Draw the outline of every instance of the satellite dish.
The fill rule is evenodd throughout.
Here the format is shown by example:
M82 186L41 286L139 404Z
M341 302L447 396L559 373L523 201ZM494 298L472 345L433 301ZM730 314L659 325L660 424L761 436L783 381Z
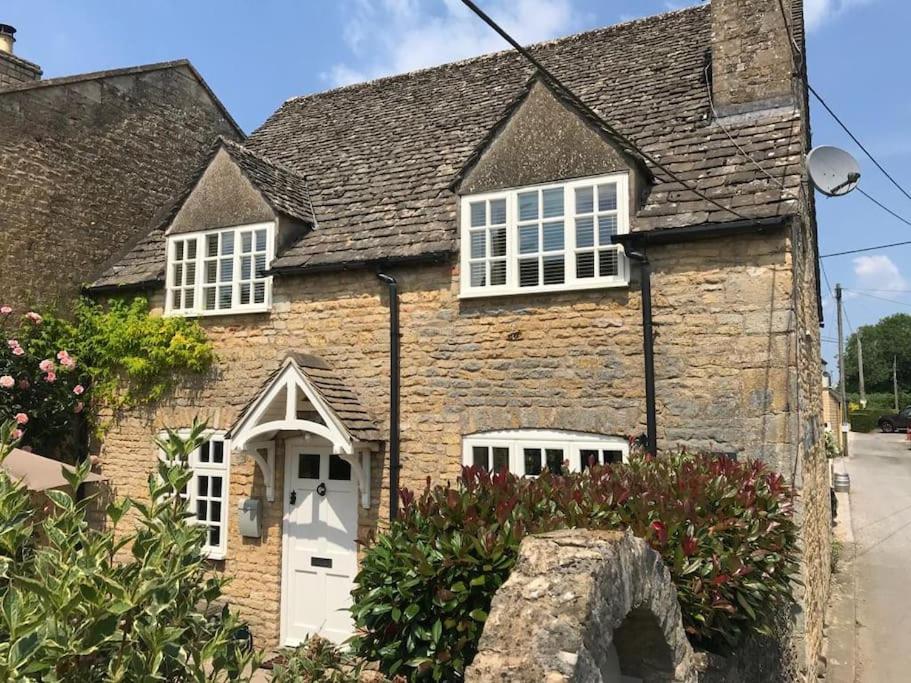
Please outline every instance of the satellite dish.
M831 197L843 196L855 189L861 177L859 165L852 155L842 149L831 146L820 146L812 149L807 158L807 165L810 177L815 187L824 194Z

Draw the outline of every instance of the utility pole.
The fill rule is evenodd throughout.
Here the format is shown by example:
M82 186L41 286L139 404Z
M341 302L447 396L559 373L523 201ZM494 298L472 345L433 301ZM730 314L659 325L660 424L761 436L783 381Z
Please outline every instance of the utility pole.
M896 413L900 411L899 404L899 398L897 376L897 360L896 356L893 356L893 376L894 398L894 408Z
M849 423L849 417L848 406L846 398L845 379L844 345L843 328L843 319L842 290L841 285L837 283L835 289L835 293L837 305L838 358L839 368L839 387L841 400L842 416L842 425ZM844 455L848 457L848 440L846 436L844 443Z
M867 402L865 392L865 390L863 356L861 333L859 328L857 334L858 367L859 375L859 383L860 403L862 408L866 409Z

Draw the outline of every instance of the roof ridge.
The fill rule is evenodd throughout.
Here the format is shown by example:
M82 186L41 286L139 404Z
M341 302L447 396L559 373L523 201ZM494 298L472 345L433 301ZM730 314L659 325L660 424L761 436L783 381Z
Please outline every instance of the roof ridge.
M520 56L513 48L496 51L400 73L386 75L364 81L288 98L283 105L315 97L319 97L340 92L411 77L428 72L450 68L502 57L510 54ZM700 4L660 13L583 31L527 45L525 47L530 50L545 48L562 43L586 38L594 34L607 33L628 29L640 24L645 24L666 19L672 16L708 10L709 5Z
M306 175L297 171L282 163L253 150L242 144L231 140L220 135L217 140L226 146L237 148L241 153L246 154L277 169L299 178L306 183L308 179Z
M175 60L125 67L63 76L18 84L0 90L0 95L8 93L87 81L119 76L128 75L184 66L191 66L190 61L185 58Z

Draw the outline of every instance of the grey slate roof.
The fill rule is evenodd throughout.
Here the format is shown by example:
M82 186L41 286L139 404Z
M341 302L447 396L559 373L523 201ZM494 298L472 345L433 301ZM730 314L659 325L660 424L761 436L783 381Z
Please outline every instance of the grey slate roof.
M248 411L257 400L268 388L289 362L293 362L308 379L320 396L336 414L343 425L354 438L364 442L381 441L382 437L378 428L355 394L332 369L324 360L314 355L296 352L290 352L274 371L268 377L239 413L239 418L228 431L229 435L242 420Z
M289 100L244 142L247 148L306 176L318 227L278 256L272 269L321 268L357 262L452 251L457 248L456 199L449 186L534 73L518 53L508 51ZM594 110L684 180L749 219L795 214L802 175L800 114L795 106L724 118L724 129L711 115L705 72L711 37L710 7L705 5L592 31L532 46L535 55ZM648 167L656 182L634 224L636 230L660 229L737 219L672 181L658 168ZM140 244L120 276L126 282L134 272L163 271L164 249Z

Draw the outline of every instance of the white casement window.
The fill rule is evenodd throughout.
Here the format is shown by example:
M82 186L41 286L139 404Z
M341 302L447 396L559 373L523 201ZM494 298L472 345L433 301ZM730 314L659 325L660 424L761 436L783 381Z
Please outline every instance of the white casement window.
M181 495L186 500L189 511L193 512L196 522L206 528L204 550L210 559L222 559L226 556L227 544L229 468L230 462L230 443L217 433L211 433L198 449L191 453L188 465L194 475ZM164 453L158 455L163 458Z
M627 462L629 455L629 443L625 438L569 431L551 430L505 430L465 436L463 440L463 465L480 467L488 471L498 471L504 468L513 473L522 476L537 476L547 469L556 474L562 472L566 463L570 472L584 471L591 463L608 464Z
M628 266L622 247L611 243L612 235L626 233L629 229L627 173L462 197L461 202L461 297L470 297L595 288L628 285Z
M274 223L263 223L203 232L169 236L167 242L166 313L176 315L215 315L267 311L271 306L272 278L264 274L274 256Z

